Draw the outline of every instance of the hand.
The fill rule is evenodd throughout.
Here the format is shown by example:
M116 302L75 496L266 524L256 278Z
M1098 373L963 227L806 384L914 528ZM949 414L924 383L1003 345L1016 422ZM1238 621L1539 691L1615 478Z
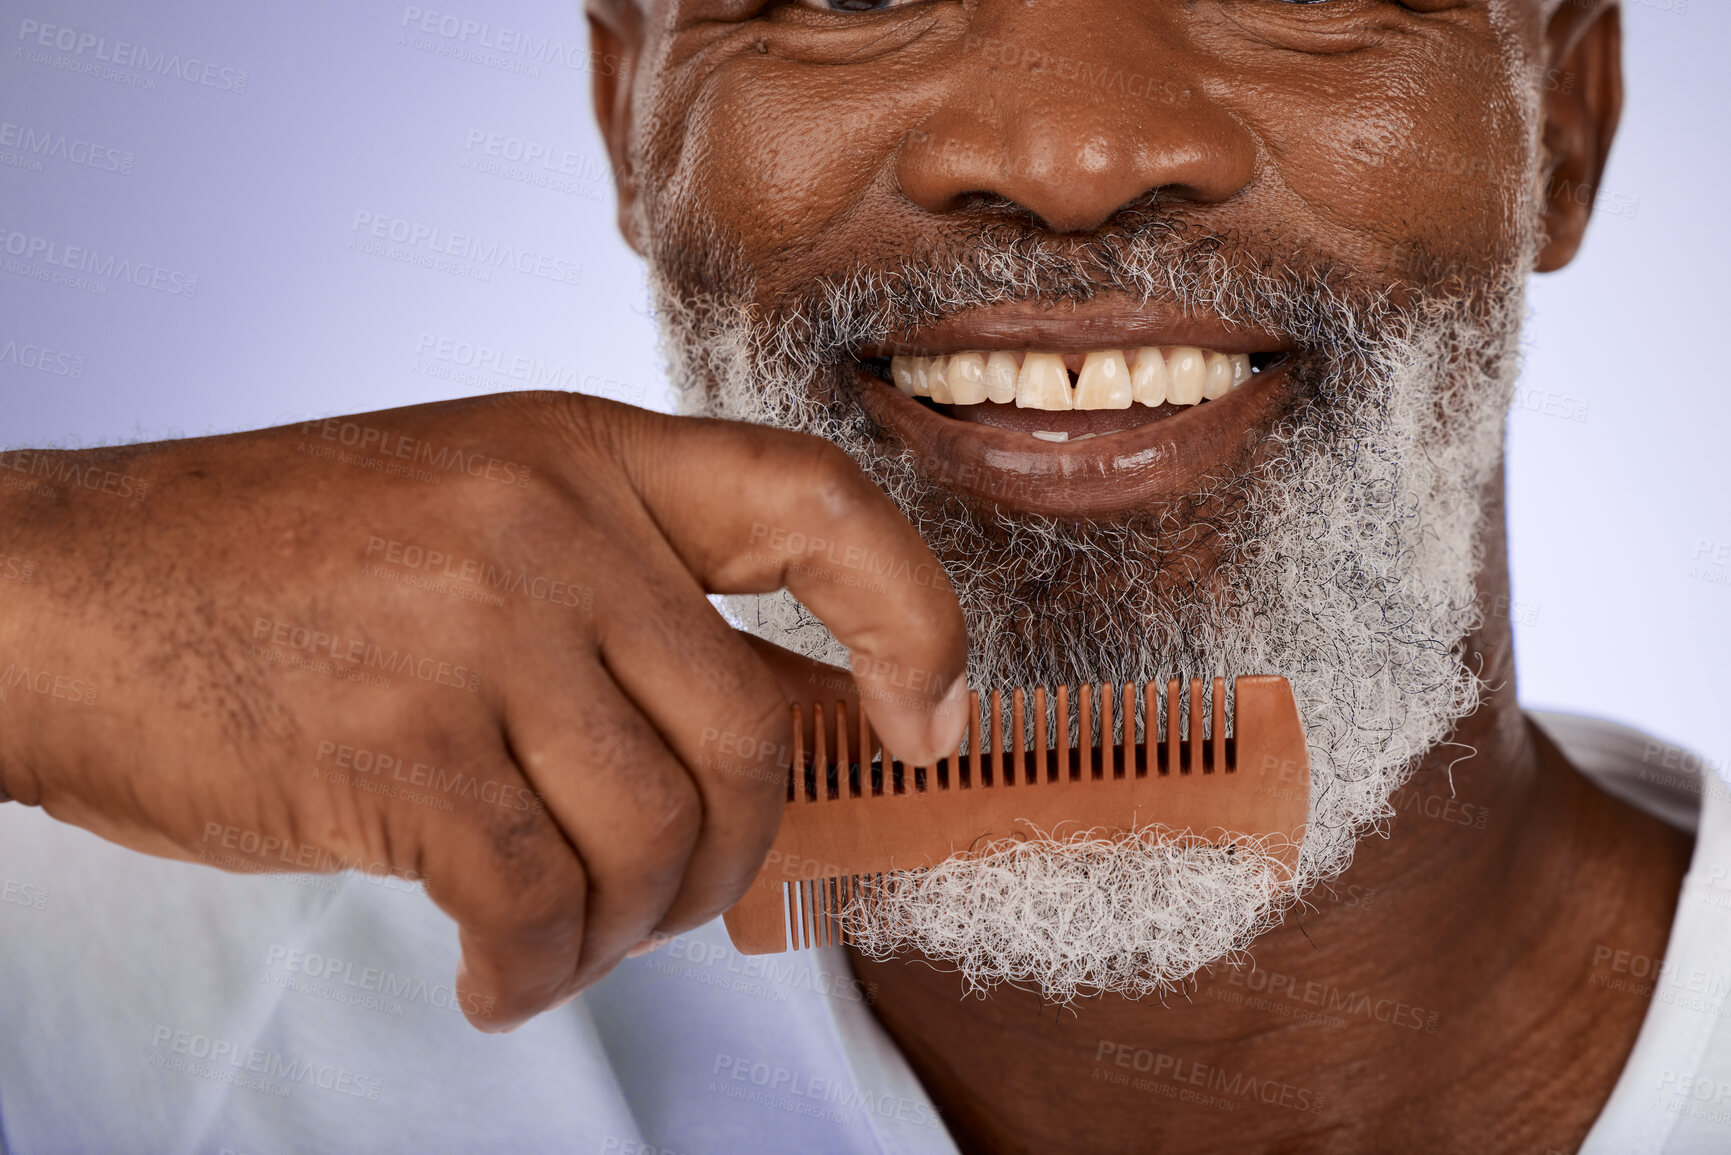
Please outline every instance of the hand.
M966 631L942 570L892 505L835 446L803 435L734 423L664 416L580 395L518 394L394 410L237 435L72 453L0 453L0 478L33 480L0 490L1 556L27 559L30 581L6 583L0 616L0 792L142 852L245 870L381 869L417 879L460 926L460 1003L477 1027L507 1030L594 983L640 942L700 925L732 904L753 878L776 831L784 798L789 709L775 672L801 668L730 629L704 595L789 589L849 647L875 732L902 759L922 764L953 748L962 728Z

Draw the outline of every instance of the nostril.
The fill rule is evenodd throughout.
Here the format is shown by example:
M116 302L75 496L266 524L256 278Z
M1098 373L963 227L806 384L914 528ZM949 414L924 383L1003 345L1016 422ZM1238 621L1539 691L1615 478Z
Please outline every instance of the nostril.
M1124 117L1111 102L1099 103L1084 86L1024 83L1024 76L987 70L982 76L972 72L950 88L945 102L902 136L894 164L900 191L913 204L936 215L1008 203L1052 233L1070 235L1091 233L1152 195L1210 205L1230 199L1253 180L1258 149L1248 129L1225 110L1199 99L1151 107L1145 115Z

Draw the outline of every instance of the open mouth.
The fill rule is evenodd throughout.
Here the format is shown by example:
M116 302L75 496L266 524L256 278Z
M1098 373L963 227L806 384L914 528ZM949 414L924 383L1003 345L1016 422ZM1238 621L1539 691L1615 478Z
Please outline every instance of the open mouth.
M1011 510L1068 518L1106 519L1197 494L1215 479L1251 469L1258 446L1299 401L1290 385L1299 353L1291 341L1274 334L1136 301L1096 298L1082 305L1049 307L1019 303L975 309L855 350L853 366L860 404L889 440L908 450L926 479L955 494Z
M1229 353L1183 345L1101 349L1068 353L1010 350L985 350L933 356L902 354L865 358L860 367L943 417L1020 432L1050 444L1077 441L1139 427L1221 398L1277 364L1283 355L1275 352Z

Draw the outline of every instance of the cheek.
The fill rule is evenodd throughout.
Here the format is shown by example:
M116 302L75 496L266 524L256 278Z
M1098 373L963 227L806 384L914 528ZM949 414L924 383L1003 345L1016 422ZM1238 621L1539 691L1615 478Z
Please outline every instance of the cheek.
M842 226L880 196L896 147L916 116L902 101L870 90L857 69L822 70L783 62L736 58L713 69L691 95L682 117L682 150L665 186L664 214L687 219L691 214L708 220L745 246L752 263L804 264L835 239Z
M1443 274L1501 265L1515 252L1526 222L1522 219L1528 173L1526 130L1512 100L1488 94L1508 85L1483 76L1476 91L1452 79L1420 86L1391 75L1387 81L1351 84L1352 100L1320 91L1288 102L1305 113L1273 124L1264 119L1264 138L1285 188L1334 240L1330 248L1367 269L1381 269L1401 278L1427 282Z

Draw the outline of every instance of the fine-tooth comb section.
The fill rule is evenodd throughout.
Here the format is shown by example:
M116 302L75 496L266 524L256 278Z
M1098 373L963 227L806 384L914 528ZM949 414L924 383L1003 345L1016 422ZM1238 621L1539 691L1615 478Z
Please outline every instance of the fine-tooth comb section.
M886 757L862 711L840 700L792 706L794 744L787 772L787 803L780 829L756 880L724 918L735 947L744 954L769 953L849 942L841 915L855 899L868 897L889 872L926 868L977 845L1007 838L1044 837L1160 827L1162 838L1220 844L1255 843L1292 872L1309 812L1309 763L1302 723L1288 681L1276 676L1240 676L1233 681L1232 724L1228 726L1225 678L1158 681L1034 689L970 694L970 714L962 745L932 766L910 766Z

